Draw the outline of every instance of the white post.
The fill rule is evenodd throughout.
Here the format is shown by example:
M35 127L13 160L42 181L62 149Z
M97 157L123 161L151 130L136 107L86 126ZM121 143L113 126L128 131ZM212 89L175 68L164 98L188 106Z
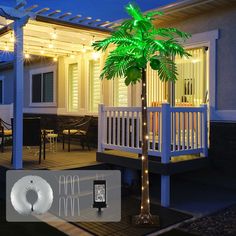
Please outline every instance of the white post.
M104 136L104 132L106 132L106 127L104 127L104 121L105 117L104 114L105 114L104 110L104 106L103 104L99 104L98 115L98 152L103 152L104 150L103 146Z
M26 19L16 19L14 23L14 32L16 39L14 45L14 74L15 72L14 81L14 104L13 111L14 109L13 134L13 168L16 169L22 169L23 142L23 94L24 96L23 89L23 82L24 78L23 71L24 67L23 46L23 26L27 21L24 20Z
M161 120L162 124L161 141L161 161L164 165L170 162L171 141L171 113L170 104L166 103L165 103L163 104L162 105L162 110L161 115L162 119ZM161 206L166 207L170 206L170 176L168 175L162 175L161 178Z
M170 104L166 103L164 103L162 104L161 117L162 117L161 121L162 125L161 140L161 162L167 164L165 163L169 163L170 159L171 138L171 115Z
M207 104L204 104L202 105L203 109L203 125L202 123L203 129L203 154L202 152L201 156L206 157L208 156L208 127L207 112Z

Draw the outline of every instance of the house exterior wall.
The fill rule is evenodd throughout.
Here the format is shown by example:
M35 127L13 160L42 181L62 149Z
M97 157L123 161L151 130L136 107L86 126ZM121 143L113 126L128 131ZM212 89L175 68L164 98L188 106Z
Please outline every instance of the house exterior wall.
M8 70L0 71L0 75L3 79L4 83L3 88L3 104L11 104L13 101L13 83L14 73L12 69L6 69Z
M215 10L210 11L197 16L178 21L178 18L176 16L176 21L166 24L157 25L158 27L167 26L171 27L175 27L184 31L194 34L219 29L220 37L217 41L217 49L216 56L217 54L216 81L216 108L219 110L236 110L236 92L235 94L236 80L235 78L236 72L235 62L236 58L236 46L235 48L234 43L236 36L236 29L235 25L236 13L236 6L232 6L231 8L227 8Z

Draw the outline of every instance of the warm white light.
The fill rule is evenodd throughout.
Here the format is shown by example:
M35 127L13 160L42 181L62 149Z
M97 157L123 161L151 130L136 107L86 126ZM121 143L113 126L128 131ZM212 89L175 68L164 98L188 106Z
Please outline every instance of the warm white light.
M142 187L142 190L144 190L144 187Z
M10 42L13 43L15 42L15 38L13 34L14 33L11 33Z
M98 60L100 57L100 53L98 52L93 52L92 55L93 60Z
M150 203L150 200L148 198L147 202Z
M27 59L31 58L30 57L30 54L26 53L25 53L24 57Z
M51 34L52 39L56 39L57 37L57 33L55 28L54 30Z
M40 50L40 54L43 55L44 55L45 52L43 48Z
M7 43L6 42L4 49L5 51L9 51L9 47Z
M83 45L82 52L85 53L86 51L85 45Z
M54 48L54 46L51 40L48 46L50 49Z
M143 108L146 110L146 107Z
M146 122L144 122L143 125L146 126Z
M145 139L148 140L149 138L148 134L147 136L146 134Z
M58 61L58 59L59 58L55 57L53 59L54 62Z
M144 82L143 86L145 87L146 85Z
M144 97L142 97L142 100L144 100Z
M72 53L70 56L71 59L74 59L75 57L74 53L73 55Z
M144 158L146 157L142 156L142 160L144 160Z
M141 206L141 209L143 209L143 206Z
M146 175L148 172L148 170L145 170Z

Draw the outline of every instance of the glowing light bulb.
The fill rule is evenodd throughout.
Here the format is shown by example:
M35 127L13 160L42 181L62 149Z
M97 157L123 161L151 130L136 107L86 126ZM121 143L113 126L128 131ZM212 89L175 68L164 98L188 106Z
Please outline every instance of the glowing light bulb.
M9 47L7 43L6 42L4 49L5 51L9 51Z
M13 43L15 42L15 38L13 34L14 33L11 33L10 42Z
M53 59L54 62L58 61L58 59L59 58L55 57Z
M144 190L144 187L142 187L142 190Z
M144 160L145 158L143 155L141 159Z
M100 53L98 52L93 52L92 55L93 60L98 60L100 57Z
M83 43L83 47L81 51L84 53L86 52L86 49L84 44Z
M41 47L40 54L42 55L46 54L45 53L44 49L42 48Z
M151 200L147 199L147 203L150 203L150 201Z
M149 138L148 134L147 136L146 134L145 139L148 140Z
M75 57L74 53L73 55L72 53L70 56L71 59L74 59Z
M48 46L50 49L54 48L54 46L51 40Z
M146 126L146 122L144 122L143 125Z
M143 209L143 206L141 206L141 209Z
M26 52L24 56L27 60L28 59L30 58L30 54L29 54Z
M148 170L145 170L146 175L148 172Z
M51 34L52 39L56 39L57 37L57 33L55 28L54 30Z

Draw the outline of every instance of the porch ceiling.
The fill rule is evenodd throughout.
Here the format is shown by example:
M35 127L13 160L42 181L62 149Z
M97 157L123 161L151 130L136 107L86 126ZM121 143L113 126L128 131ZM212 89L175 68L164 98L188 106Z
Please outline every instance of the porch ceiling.
M102 39L110 33L97 30L91 30L91 28L87 29L86 27L71 27L53 23L49 22L45 22L38 20L33 20L31 19L24 28L24 53L27 54L44 56L53 57L76 55L80 54L86 51L88 52L93 50L91 44L93 40L98 40ZM0 50L7 52L12 52L14 48L14 34L11 28L11 24L8 24L8 27L3 27L0 31L3 30L2 34L0 38Z

